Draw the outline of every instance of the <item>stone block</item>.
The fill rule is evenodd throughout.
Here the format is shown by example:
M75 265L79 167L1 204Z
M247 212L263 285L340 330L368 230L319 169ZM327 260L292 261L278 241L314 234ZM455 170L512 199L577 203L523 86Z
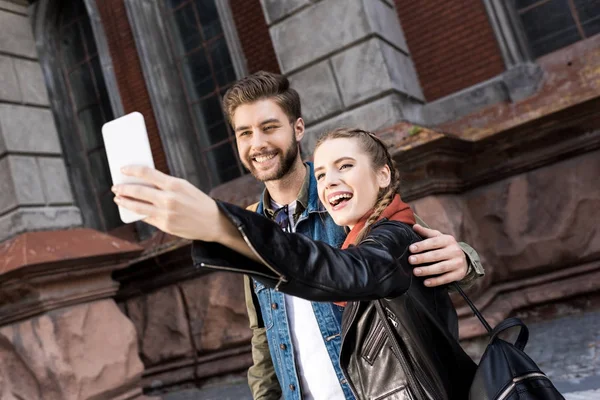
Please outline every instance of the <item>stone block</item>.
M65 164L62 158L38 158L38 163L41 175L42 183L45 189L46 199L47 204L69 204L73 203L73 199L70 182L69 181Z
M379 35L404 51L408 53L406 41L394 8L384 1L378 0L328 0L319 2L271 27L270 32L282 72L286 74L337 51L372 34Z
M81 226L82 222L81 213L78 207L71 206L63 206L59 207L37 207L19 208L7 214L0 217L0 241L7 239L20 233L36 230L61 229L66 229Z
M0 25L3 29L0 29L0 51L6 53L18 55L30 58L37 58L37 53L29 19L25 16L18 15L14 13L0 10Z
M117 399L134 398L142 393L140 385L143 366L139 358L135 329L131 323L119 310L112 299L107 299L54 311L0 328L0 398L42 400Z
M424 100L416 72L411 60L404 54L378 38L373 38L332 57L332 63L341 92L343 101L346 107L351 106L390 90L396 90L413 98Z
M416 111L414 116L410 121L424 125L435 125L454 120L469 114L480 110L488 106L502 102L509 101L509 94L504 83L502 80L494 78L448 96L426 104L420 109Z
M13 63L12 57L0 56L0 100L12 102L20 102L22 98L16 73Z
M182 283L181 286L188 305L191 329L195 345L199 353L203 353L248 343L251 338L252 334L249 328L244 296L242 275L223 272L214 272Z
M275 51L277 55L282 72L285 74L298 69L315 60L325 56L364 37L370 33L369 21L362 0L329 0L320 2L272 27L270 31Z
M383 0L363 0L366 13L370 23L371 31L377 34L391 43L403 51L407 54L409 53L407 42L399 20L398 15L394 7L390 3Z
M340 127L358 128L373 131L388 127L402 120L403 116L403 110L406 106L406 100L395 94L390 95L343 113L335 117L318 124L312 126L308 128L302 143L303 152L311 158L314 150L314 146L317 140L321 135L329 130Z
M193 355L189 331L188 321L186 317L182 298L176 285L171 285L141 296L126 300L127 315L136 328L140 350L140 354L144 363L147 368L176 359Z
M18 205L17 199L14 187L14 184L9 163L8 157L3 157L5 158L0 159L0 215L2 215L8 211L8 210L12 209Z
M42 105L49 105L49 101L45 82L39 62L17 59L14 60L14 61L21 90L23 102L31 104Z
M268 25L270 25L275 21L279 20L285 17L304 6L311 4L311 0L288 0L284 1L278 0L261 0L261 3L264 15Z
M19 4L16 4L16 2L7 0L0 0L0 10L4 10L11 11L15 13L18 13L25 16L27 15L27 10L26 3L22 1L23 5Z
M40 171L34 157L26 156L13 156L9 155L7 158L13 182L16 199L19 205L42 205L46 204Z
M337 85L328 60L326 60L289 77L292 87L296 89L300 94L302 105L302 112L305 122L309 123L327 116L342 109L343 105L338 93Z
M55 154L61 154L61 148L53 117L50 110L30 107L4 104L0 104L0 155L7 151L14 152Z

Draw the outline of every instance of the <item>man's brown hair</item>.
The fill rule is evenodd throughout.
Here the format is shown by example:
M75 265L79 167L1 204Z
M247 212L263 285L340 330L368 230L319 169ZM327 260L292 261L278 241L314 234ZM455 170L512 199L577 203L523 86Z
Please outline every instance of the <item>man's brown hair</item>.
M298 92L290 87L289 81L285 76L263 71L259 71L236 82L225 94L223 100L223 109L231 125L233 126L233 116L236 109L241 105L255 102L264 99L271 99L279 105L286 114L291 122L295 121L301 117L301 109L300 98Z

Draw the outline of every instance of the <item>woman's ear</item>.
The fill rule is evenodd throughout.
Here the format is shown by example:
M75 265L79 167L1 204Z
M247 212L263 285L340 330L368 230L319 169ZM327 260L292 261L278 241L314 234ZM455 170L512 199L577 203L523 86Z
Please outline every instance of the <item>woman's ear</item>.
M378 186L382 189L386 188L390 185L391 181L391 172L390 167L386 164L384 167L380 168L377 174L377 180Z

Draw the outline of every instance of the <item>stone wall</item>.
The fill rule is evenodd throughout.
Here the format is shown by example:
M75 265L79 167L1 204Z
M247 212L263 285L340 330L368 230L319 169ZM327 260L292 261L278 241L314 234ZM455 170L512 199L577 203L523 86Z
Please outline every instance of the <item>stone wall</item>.
M306 151L311 152L317 137L324 131L334 126L355 125L374 130L389 126L403 118L403 110L407 105L418 104L424 99L404 36L392 2L385 0L328 0L317 2L306 0L287 1L284 7L279 1L261 1L281 71L290 78L292 86L300 92L303 106L303 115L308 127L308 133L303 144Z
M81 225L80 211L75 206L57 132L49 105L44 79L38 62L35 44L25 6L3 0L0 4L0 85L0 241L22 232L34 229L54 229Z

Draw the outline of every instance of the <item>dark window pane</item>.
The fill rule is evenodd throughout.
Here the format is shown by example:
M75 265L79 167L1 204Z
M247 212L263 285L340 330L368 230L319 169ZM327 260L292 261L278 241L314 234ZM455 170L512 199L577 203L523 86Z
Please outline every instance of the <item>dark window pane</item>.
M114 194L110 191L109 191L99 196L100 206L103 212L106 224L106 229L109 230L117 227L122 225L119 215L117 205L113 202Z
M89 20L90 19L86 18L80 21L80 25L82 29L85 42L87 49L88 55L92 55L98 52L97 51L94 34Z
M229 134L225 121L222 121L222 122L209 128L209 132L208 132L210 139L212 143L217 143L230 137Z
M61 9L61 15L62 25L65 25L86 13L85 6L82 0L71 1L67 0L63 1L63 5Z
M60 46L63 62L68 69L82 62L86 58L85 51L83 44L83 39L79 27L79 23L75 23L64 29L61 33Z
M189 94L192 101L195 101L211 93L215 90L215 85L207 58L204 49L197 50L184 59L183 70L184 72Z
M223 36L210 44L210 54L218 85L223 86L236 80L235 70L234 69L226 42Z
M201 148L205 148L220 142L228 138L229 136L225 123L218 96L212 96L201 101L194 105L193 110L196 121L196 126L199 132L201 132L200 139Z
M582 25L586 37L592 36L600 32L600 0L573 0L578 13L580 21Z
M101 126L107 121L103 118L101 108L97 105L93 105L79 113L79 128L82 140L85 150L91 150L99 147L103 145L101 137Z
M110 190L111 184L111 179L105 152L106 151L102 148L89 154L90 172L94 180L94 186L98 195L104 194L107 190Z
M105 122L113 119L112 107L108 95L108 91L104 88L106 88L104 77L101 67L99 57L95 56L91 61L92 70L94 75L95 80L99 93L100 99L100 105L101 105Z
M91 72L88 64L86 62L70 73L69 78L70 87L75 105L77 109L81 109L94 103L97 101L96 97L95 88L92 81Z
M204 40L208 40L222 33L222 30L218 13L216 7L215 0L195 0L196 5L196 9L202 26L202 30L204 35Z
M174 25L173 31L176 33L173 38L178 48L179 55L182 55L198 47L202 43L202 39L198 24L193 11L193 5L191 4L186 5L173 13L172 22Z
M579 33L574 19L569 6L567 0L551 0L547 2L534 5L526 11L520 13L523 26L533 52L536 57L559 49L582 39ZM526 2L518 1L517 6L521 9L526 6Z
M166 0L167 7L172 9L176 8L181 5L185 2L191 0Z
M233 179L241 175L237 162L237 156L231 143L227 143L212 150L206 155L213 175L213 185L217 185Z

